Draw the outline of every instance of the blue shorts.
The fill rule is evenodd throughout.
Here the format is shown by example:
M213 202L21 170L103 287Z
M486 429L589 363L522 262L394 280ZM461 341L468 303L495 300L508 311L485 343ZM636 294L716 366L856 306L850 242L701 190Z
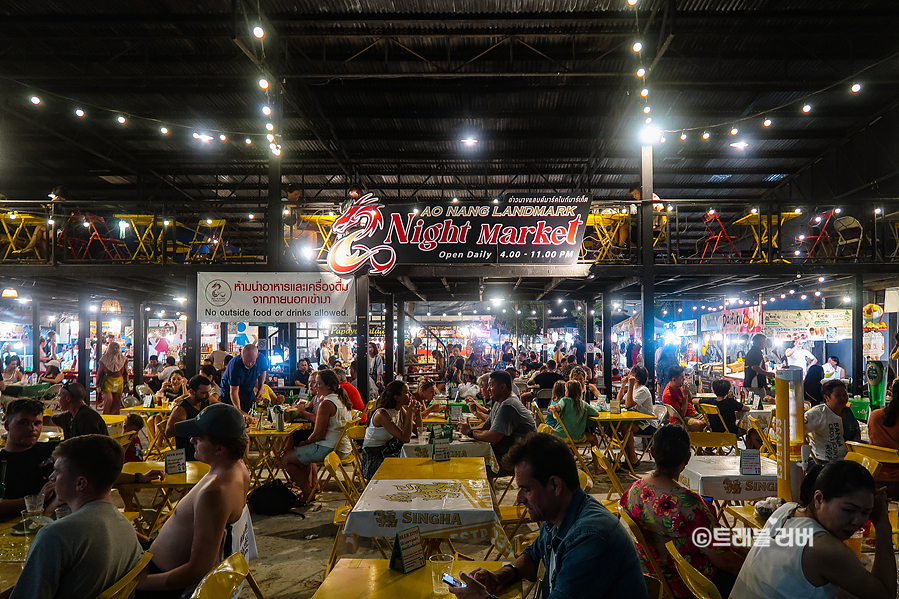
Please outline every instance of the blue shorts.
M328 453L334 451L334 447L327 447L315 442L310 444L301 446L295 448L295 453L300 462L307 465L316 462L323 462Z

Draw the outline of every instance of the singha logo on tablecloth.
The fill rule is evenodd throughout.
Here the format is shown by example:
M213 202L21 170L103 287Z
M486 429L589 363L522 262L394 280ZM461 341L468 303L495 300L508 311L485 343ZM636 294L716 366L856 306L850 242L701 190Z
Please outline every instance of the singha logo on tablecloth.
M447 498L458 498L461 494L462 483L432 482L434 483L410 483L406 485L396 485L396 489L401 492L385 496L384 499L391 501L404 502L409 503L415 498L419 498L425 501L438 501Z

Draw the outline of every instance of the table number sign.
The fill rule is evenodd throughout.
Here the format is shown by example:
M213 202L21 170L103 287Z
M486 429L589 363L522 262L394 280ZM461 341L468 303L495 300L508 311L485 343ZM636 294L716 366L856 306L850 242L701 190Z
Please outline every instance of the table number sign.
M613 414L621 414L621 412L620 401L616 399L617 400L611 400L610 405L610 413Z
M432 459L437 462L444 461L448 461L451 459L450 448L450 444L452 440L452 428L448 426L437 426L433 428L432 439L432 444L433 448L432 455Z
M408 573L424 566L425 562L419 527L415 526L404 530L398 531L395 536L395 540L389 562L390 569L404 573Z
M745 449L741 451L740 458L740 470L742 475L761 475L761 459L759 450L751 449Z
M154 396L150 395L148 395L143 397L143 407L146 408L150 408L154 406Z
M451 405L451 421L456 422L463 420L463 405Z
M164 455L165 463L165 475L186 473L186 454L184 449L178 449L166 451Z

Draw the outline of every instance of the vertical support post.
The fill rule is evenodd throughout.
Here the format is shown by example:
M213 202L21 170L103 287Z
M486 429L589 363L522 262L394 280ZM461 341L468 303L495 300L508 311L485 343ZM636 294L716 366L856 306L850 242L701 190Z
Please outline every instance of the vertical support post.
M394 323L394 311L395 295L389 295L386 297L385 314L385 337L384 358L385 362L383 383L386 384L394 380L395 362Z
M288 364L288 370L287 377L284 378L288 381L288 385L293 385L293 381L289 379L293 372L297 371L298 363L297 336L297 326L295 322L288 323L288 337L287 342L289 355Z
M612 357L611 330L612 326L611 321L611 316L612 306L610 293L604 292L601 299L602 303L602 318L601 322L602 336L601 346L603 354L603 384L607 398L612 399Z
M862 310L864 303L864 290L863 275L859 273L855 275L855 282L853 292L851 295L852 303L852 389L853 395L860 395L862 392L862 383L866 365L862 350L863 350L863 319Z
M404 350L405 324L405 301L401 300L397 304L397 321L395 357L396 361L396 366L395 371L401 380L405 375Z
M78 376L78 382L86 388L88 404L90 395L89 376L89 362L91 353L89 340L90 328L90 313L89 308L90 298L87 294L80 297L78 319L79 323L77 344L78 352L77 356Z
M31 303L32 313L32 334L31 338L32 344L33 366L32 368L33 372L39 373L41 369L40 364L40 303L38 299L33 298Z
M145 303L136 301L134 303L133 326L133 339L134 343L133 350L133 380L135 388L139 385L143 384L143 372L146 361L146 349L144 321L145 307Z
M640 221L641 231L643 325L642 333L643 363L649 373L649 381L654 381L654 322L655 318L654 305L654 272L653 263L654 259L652 222L653 214L652 206L653 186L653 153L651 144L644 144L641 149L641 217ZM656 385L652 384L649 389L654 389Z
M369 373L368 356L369 328L368 310L369 302L369 275L365 274L356 277L356 314L357 336L357 365L358 373L357 388L364 402L367 402L370 395L368 371Z
M187 291L185 295L188 299L184 307L184 311L188 316L186 323L186 342L184 362L190 376L198 373L200 366L200 354L199 350L200 330L201 323L198 317L197 304L197 279L196 274L186 277L186 285Z
M541 349L540 354L540 361L545 364L549 358L545 342L548 337L548 311L547 302L543 300L542 304L542 327L540 345Z
M220 325L220 338L222 342L229 343L228 334L228 328L229 322L220 322L219 327Z
M590 346L595 344L595 329L594 316L591 312L596 301L591 297L589 304L585 301L585 335L584 342L587 346L586 361L588 372L593 372L593 377L595 381L595 372L593 368L595 351L590 351Z

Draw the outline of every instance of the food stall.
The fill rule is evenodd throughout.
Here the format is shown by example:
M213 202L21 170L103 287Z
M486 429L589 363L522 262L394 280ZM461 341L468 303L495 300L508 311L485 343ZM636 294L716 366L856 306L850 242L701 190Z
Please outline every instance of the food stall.
M702 354L706 358L700 370L702 379L704 383L703 388L710 387L711 381L722 377L727 379L737 387L742 387L744 362L743 357L750 347L750 340L752 335L761 331L762 312L760 306L747 306L714 313L702 315L700 326L703 336Z
M846 369L846 377L852 376L851 371L852 310L848 309L821 309L817 310L764 310L762 317L762 331L774 344L788 347L796 340L813 343L814 353L823 366L828 356L835 355L839 357L842 367Z

